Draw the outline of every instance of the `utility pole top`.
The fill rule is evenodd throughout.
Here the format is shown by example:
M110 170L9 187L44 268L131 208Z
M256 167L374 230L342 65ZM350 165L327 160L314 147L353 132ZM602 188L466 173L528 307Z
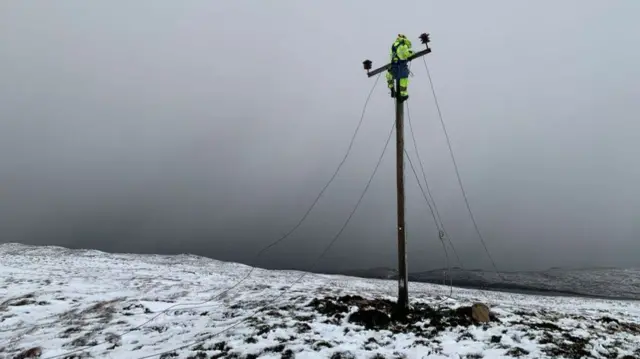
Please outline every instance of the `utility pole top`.
M426 49L419 51L411 56L406 60L410 61L428 54L431 52L431 48L429 46L430 38L430 34L424 33L419 36L421 42L426 46ZM371 72L372 65L372 61L367 59L368 60L363 61L363 66L367 73L367 76L370 77L374 76L382 72L388 70L391 66L391 62L385 65L372 71Z
M400 91L401 87L406 93L406 84L403 89L399 78L397 78L394 85L395 89L392 89L392 97L395 97L396 133L396 159L397 165L396 171L397 193L397 235L398 257L398 271L399 275L397 309L396 314L403 316L407 313L409 308L408 291L408 273L406 249L405 220L404 165L404 112L403 99ZM371 71L373 61L365 60L363 66L369 78L390 69L393 63L389 63L377 69ZM407 62L423 56L431 52L428 44L430 41L429 34L424 33L419 36L421 41L427 48L414 54L407 59Z

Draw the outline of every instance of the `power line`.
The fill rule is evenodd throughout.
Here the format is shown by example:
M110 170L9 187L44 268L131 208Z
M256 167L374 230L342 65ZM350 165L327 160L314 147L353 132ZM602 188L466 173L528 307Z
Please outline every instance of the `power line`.
M411 117L408 102L407 100L407 114L409 126L415 150L422 172L425 183L425 187L427 191L426 195L421 186L420 188L425 199L426 200L428 196L433 203L433 207L435 212L440 222L439 237L445 253L448 273L451 273L450 261L447 248L445 247L447 242L455 254L459 267L463 270L465 270L464 266L453 242L449 234L446 230L442 221L438 214L439 214L435 200L430 192L426 175L419 152L411 121ZM420 182L417 174L408 154L407 152L407 157L409 158L410 164L417 181ZM450 280L450 293L449 297L451 297L453 284L453 278L451 275ZM487 294L480 288L481 293L487 297Z
M173 349L137 358L138 359L147 359L171 353L177 350L181 350L205 341L228 331L248 320L252 318L277 300L285 295L294 285L298 283L308 274L312 271L320 261L329 251L346 228L362 201L381 163L391 138L394 131L395 124L394 122L382 152L374 169L367 183L353 209L340 229L323 251L316 259L309 270L302 273L286 290L269 300L268 304L259 308L251 314L224 329L200 339L188 343L179 347L173 348ZM52 359L53 357L45 359Z
M420 156L420 153L417 146L417 143L413 129L409 107L409 101L406 101L408 125L412 139L413 144L420 167L425 183L425 186L428 196L434 204L433 210L435 213L435 220L437 225L440 224L439 231L442 226L442 221L438 210L434 200L426 177L426 173L424 169L423 162Z
M426 59L423 58L423 62L426 70L438 115L447 143L451 159L453 164L460 189L467 209L476 233L478 236L481 242L485 252L490 260L493 267L497 275L505 282L507 281L498 269L496 263L491 254L488 248L471 209L465 188L462 182L457 163L454 155L450 139L443 118L442 113L430 72ZM511 296L513 300L513 295L511 295Z
M205 301L199 303L183 304L181 303L175 304L159 312L159 313L143 323L135 327L128 330L122 334L117 335L119 338L143 327L165 313L178 306L186 305L185 309L195 306L200 306L205 305L221 297L238 286L251 276L256 268L255 265L257 261L266 251L285 240L296 230L301 226L326 190L333 181L344 164L350 153L357 135L363 122L367 107L381 75L378 75L368 94L362 110L359 122L352 136L346 152L333 174L318 194L311 205L294 227L279 238L263 248L257 254L253 260L254 265L250 269L241 279L229 287ZM84 346L74 351L64 354L67 355L81 351L89 346ZM59 356L49 358L57 358Z
M446 229L442 220L434 198L431 193L430 189L424 168L423 162L420 156L420 151L418 150L417 143L413 129L410 112L408 99L406 102L408 123L412 139L416 153L420 166L428 196L433 203L433 210L440 224L439 231L440 227L445 236L446 241L451 248L461 269L465 270L464 267L453 242L449 234ZM445 256L447 257L447 263L449 263L448 252L446 249L446 245L444 245ZM409 69L411 69L412 61L409 64ZM422 61L426 61L424 57ZM443 242L441 237L441 242ZM413 73L410 74L413 76Z
M431 193L423 163L423 162L420 156L420 152L418 148L417 143L413 129L408 100L407 103L407 115L408 123L412 140L416 154L420 167L425 184L426 191L428 196L433 203L433 210L439 222L438 230L442 230L447 240L452 248L454 253L461 268L462 268L462 263L448 232L447 232L439 212L434 198Z
M451 142L443 118L441 110L428 65L425 58L422 59L425 66L434 100L439 118L447 143L451 159L453 164L460 189L467 209L475 230L483 246L486 253L490 259L497 272L497 267L487 247L483 236L480 231L470 206L466 192L466 191L462 182L455 156L453 152Z
M453 295L453 278L451 275L451 268L449 255L448 251L446 247L445 240L442 238L440 238L440 242L442 245L445 255L447 270L446 274L449 276L449 293L447 297L451 298ZM446 285L446 275L443 281L443 285ZM444 299L438 303L439 304L443 303Z
M404 152L409 162L411 168L418 182L418 186L419 186L424 198L427 203L430 210L430 212L438 230L440 232L441 230L435 215L434 209L427 196L427 195L424 190L417 174L414 167L410 157L405 147Z
M409 162L410 166L425 200L429 206L431 213L435 223L438 230L439 238L444 250L446 259L447 273L451 270L449 257L444 240L444 231L439 228L438 222L434 213L434 209L432 207L422 186L418 175L407 151L404 148L404 152ZM450 278L450 292L449 296L453 295L452 294L453 288L452 278ZM445 283L446 285L446 278Z
M318 194L312 204L294 227L278 239L274 241L260 250L253 260L254 264L245 276L238 282L215 296L217 298L225 294L235 288L250 276L256 268L255 265L259 257L271 248L282 242L301 226L326 190L336 177L338 173L346 161L347 158L351 151L353 144L358 133L364 118L368 104L375 89L381 75L378 75L372 87L369 92L362 110L359 122L351 138L347 151L331 177Z

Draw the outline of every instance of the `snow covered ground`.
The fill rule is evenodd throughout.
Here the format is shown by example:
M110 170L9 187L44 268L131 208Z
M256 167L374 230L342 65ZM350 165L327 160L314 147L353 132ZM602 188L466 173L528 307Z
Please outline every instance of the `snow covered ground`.
M258 358L557 358L564 357L627 358L640 357L640 302L533 296L455 289L449 299L450 287L411 282L410 293L414 309L406 322L391 321L386 315L396 292L397 281L367 280L341 276L308 274L290 288L303 272L255 270L247 280L228 292L222 293L247 274L251 267L187 255L174 256L111 254L95 251L3 244L0 249L0 358L27 358L28 350L42 358ZM494 316L489 324L474 324L467 308L475 302L483 302L490 307Z

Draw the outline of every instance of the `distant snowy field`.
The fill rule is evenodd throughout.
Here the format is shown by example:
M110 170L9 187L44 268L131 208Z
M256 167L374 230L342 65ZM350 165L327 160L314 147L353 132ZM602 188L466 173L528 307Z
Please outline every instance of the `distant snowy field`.
M251 267L187 255L172 256L117 254L60 248L2 244L0 248L0 358L29 358L32 352L42 358L163 358L510 358L581 358L640 358L640 302L518 295L505 293L455 289L449 299L450 287L421 283L410 283L410 297L416 309L409 323L397 323L378 317L375 327L366 328L358 319L375 307L382 313L396 294L397 281L372 280L330 275L307 274L301 281L288 288L303 272L255 270L247 280L224 295L218 295L243 277ZM476 302L486 303L497 318L488 324L474 324L464 315L466 307Z

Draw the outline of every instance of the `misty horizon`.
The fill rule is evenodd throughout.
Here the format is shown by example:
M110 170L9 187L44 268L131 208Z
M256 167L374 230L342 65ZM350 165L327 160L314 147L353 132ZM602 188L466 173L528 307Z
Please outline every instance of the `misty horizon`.
M426 56L471 208L499 270L536 270L554 267L640 267L640 167L638 163L640 123L640 51L635 48L640 3L584 1L521 3L502 1L450 3L407 1L399 3L408 10L398 21L379 2L362 4L278 2L266 5L255 1L177 3L164 1L117 4L66 0L53 3L4 2L0 6L0 180L0 241L94 249L110 252L173 254L189 253L268 268L307 269L345 222L374 168L394 120L393 105L382 77L374 92L348 160L301 228L253 263L255 253L294 227L333 173L347 149L373 81L362 69L362 61L369 58L377 68L388 61L389 47L399 32L408 35L416 51L423 48L417 36L430 32L432 53ZM413 63L409 85L411 122L431 190L447 230L465 268L493 269L467 213L421 59ZM319 264L318 271L396 267L396 213L395 146L392 140L364 200L338 242ZM408 261L410 273L447 266L436 228L407 160L405 164ZM405 144L414 166L418 163L407 122ZM451 267L459 264L450 252Z

